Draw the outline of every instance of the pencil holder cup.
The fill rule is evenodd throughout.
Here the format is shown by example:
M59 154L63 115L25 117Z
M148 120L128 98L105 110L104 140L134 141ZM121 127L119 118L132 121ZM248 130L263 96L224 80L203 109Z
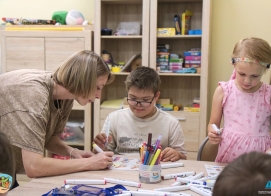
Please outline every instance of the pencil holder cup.
M149 183L147 184L157 183L161 181L161 164L155 165L152 166L148 165L141 164L139 168L139 181L143 183Z

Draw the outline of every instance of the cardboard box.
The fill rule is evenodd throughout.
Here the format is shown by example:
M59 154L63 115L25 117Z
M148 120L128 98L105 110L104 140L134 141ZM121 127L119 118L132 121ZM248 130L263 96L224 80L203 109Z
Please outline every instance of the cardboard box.
M165 36L176 35L176 32L175 28L157 28L157 36Z

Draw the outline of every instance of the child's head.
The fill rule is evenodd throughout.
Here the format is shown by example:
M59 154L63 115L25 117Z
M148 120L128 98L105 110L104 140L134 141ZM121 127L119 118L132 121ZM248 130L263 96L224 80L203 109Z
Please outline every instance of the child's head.
M213 191L213 196L243 196L262 195L257 191L270 191L270 189L266 189L266 186L269 181L271 181L271 155L266 154L259 152L251 152L242 155L232 162L228 164L220 174L217 179Z
M108 76L107 84L111 83L114 79L110 72L108 65L102 60L102 58L93 52L88 50L84 50L75 53L68 58L54 71L53 76L54 80L59 84L66 88L72 94L86 98L91 95L95 94L97 88L96 83L98 77L103 76Z
M160 78L158 74L154 69L147 67L141 66L132 71L127 77L125 82L126 86L126 89L128 93L128 103L131 110L135 115L141 118L145 118L149 117L153 115L155 111L155 104L158 99L160 95L159 89L160 87L161 82Z
M234 73L232 77L234 79L236 78L238 88L243 91L249 92L253 92L259 88L261 84L261 78L263 74L270 67L271 59L271 49L270 45L266 41L259 38L247 38L239 41L235 46L233 52L231 61L235 69Z
M15 177L15 165L12 150L11 146L8 139L3 132L0 135L0 195L4 195L6 194L8 189L10 189ZM3 180L4 182L4 183L2 182Z

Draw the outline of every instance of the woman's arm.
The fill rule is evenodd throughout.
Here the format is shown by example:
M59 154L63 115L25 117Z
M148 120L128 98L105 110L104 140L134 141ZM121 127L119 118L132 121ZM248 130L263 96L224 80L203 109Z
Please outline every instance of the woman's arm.
M41 154L22 149L22 155L23 163L27 176L31 178L49 176L60 175L65 174L82 171L95 170L99 170L104 169L112 165L113 161L113 152L105 152L99 153L88 158L78 159L74 159L64 160L45 157Z

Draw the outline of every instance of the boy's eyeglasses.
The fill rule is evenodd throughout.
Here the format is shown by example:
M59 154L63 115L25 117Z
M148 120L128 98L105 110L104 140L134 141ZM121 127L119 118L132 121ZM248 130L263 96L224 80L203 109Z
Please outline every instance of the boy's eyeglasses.
M129 105L134 106L138 105L138 103L141 107L146 108L150 107L150 106L153 101L155 97L155 95L150 102L144 101L137 101L133 99L128 99L127 97L127 101Z

